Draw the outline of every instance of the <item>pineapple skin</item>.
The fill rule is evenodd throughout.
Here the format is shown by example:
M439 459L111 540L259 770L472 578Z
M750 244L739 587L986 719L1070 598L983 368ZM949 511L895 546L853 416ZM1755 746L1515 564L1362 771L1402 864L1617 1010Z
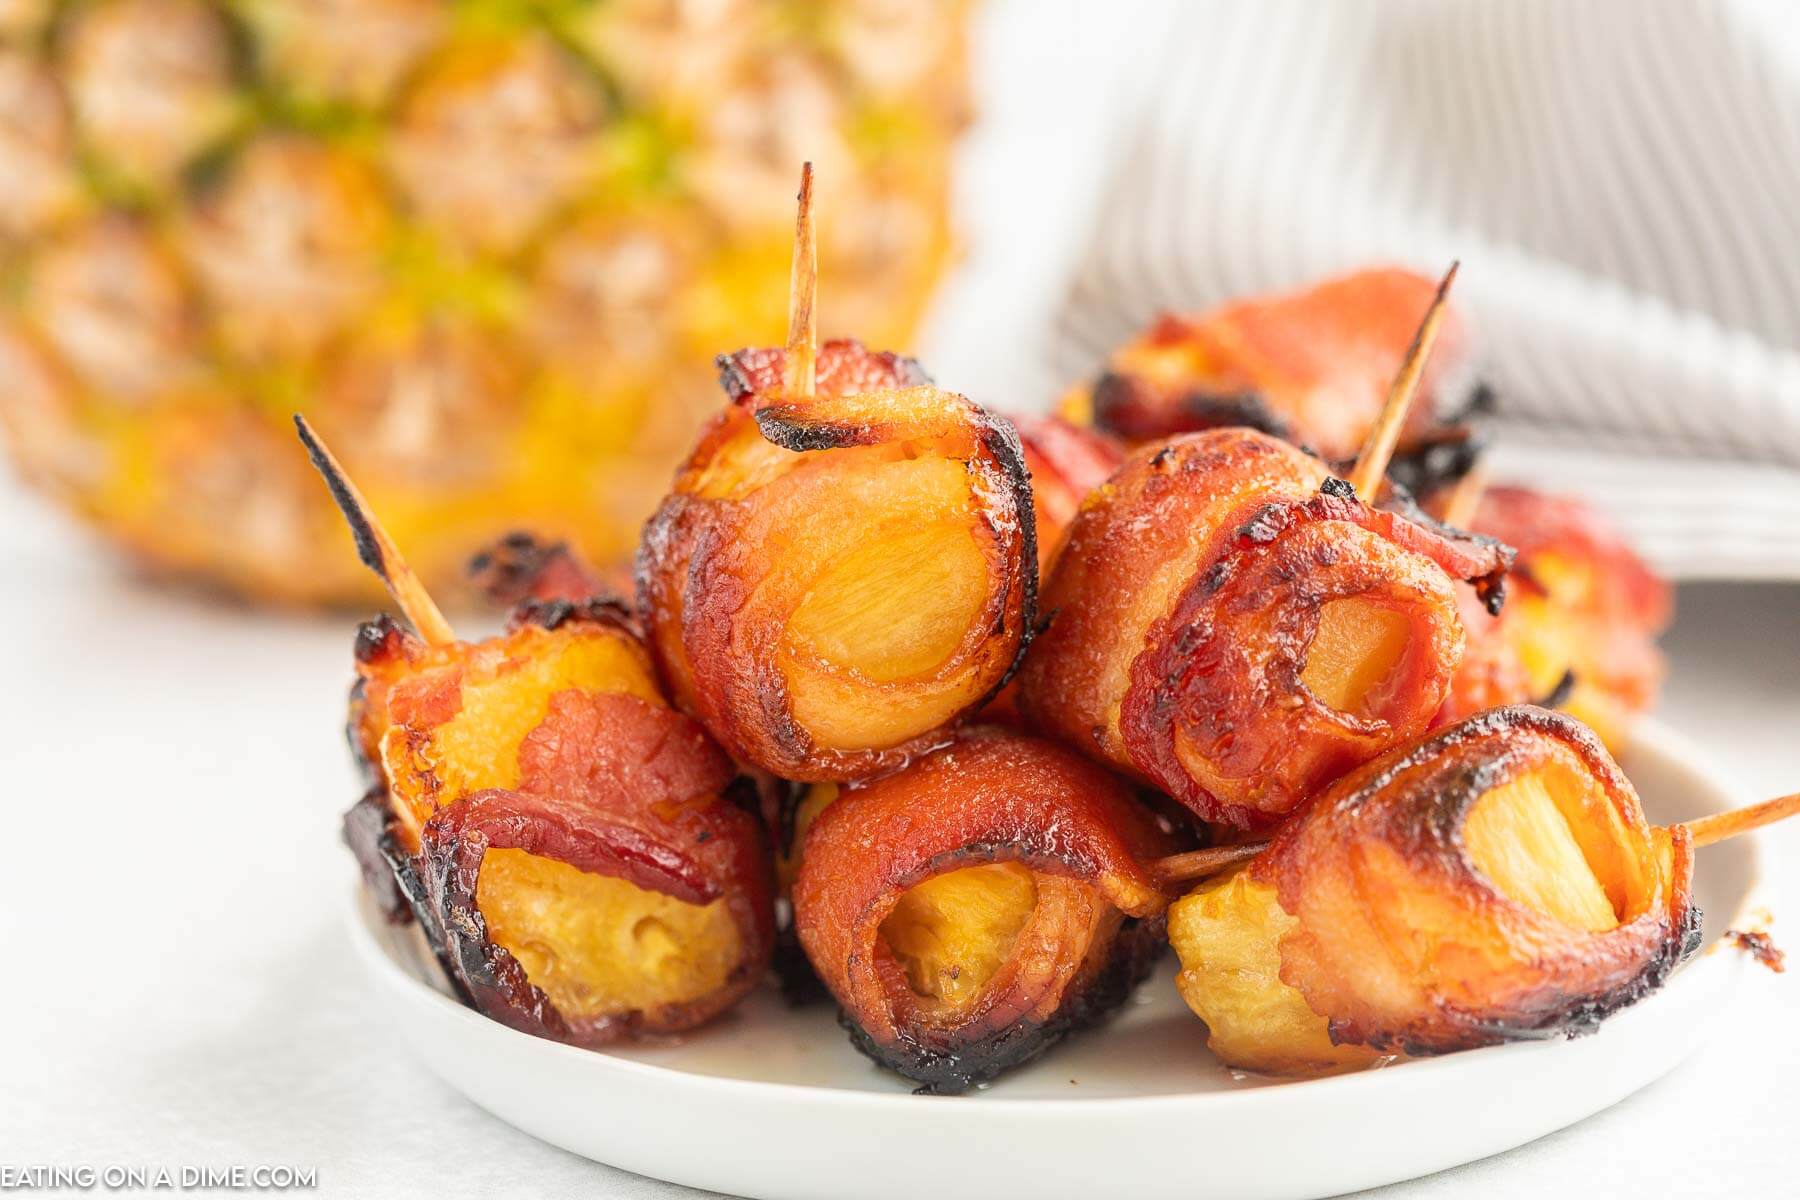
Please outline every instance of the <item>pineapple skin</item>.
M948 210L951 150L966 117L964 0L555 0L11 0L0 13L0 169L18 197L0 221L0 428L18 472L155 573L208 583L256 600L314 605L368 602L378 594L291 436L290 414L303 410L339 453L423 577L454 594L469 554L505 531L526 526L611 564L625 559L702 419L719 404L710 361L719 350L779 340L784 320L794 178L802 157L818 161L823 332L905 345L954 249Z

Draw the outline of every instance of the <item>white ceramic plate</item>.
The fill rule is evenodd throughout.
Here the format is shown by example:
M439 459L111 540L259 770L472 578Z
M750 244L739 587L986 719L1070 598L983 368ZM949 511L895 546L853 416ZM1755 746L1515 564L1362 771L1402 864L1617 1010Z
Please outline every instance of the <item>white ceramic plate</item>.
M959 1098L913 1096L908 1082L875 1067L851 1048L828 1004L793 1011L767 988L719 1023L678 1043L595 1053L528 1036L482 1017L451 999L416 929L392 930L359 898L350 921L352 938L398 1031L416 1055L443 1079L502 1120L569 1151L639 1173L714 1191L784 1200L1040 1197L1312 1197L1412 1178L1506 1150L1592 1115L1663 1075L1694 1049L1747 968L1748 955L1725 951L1716 938L1756 905L1757 853L1747 839L1704 849L1696 876L1709 945L1656 995L1611 1019L1596 1036L1569 1042L1507 1045L1321 1080L1285 1081L1230 1072L1207 1054L1203 1028L1178 999L1167 960L1122 1014L981 1091ZM1690 818L1733 805L1693 746L1662 726L1646 723L1625 766L1659 823Z

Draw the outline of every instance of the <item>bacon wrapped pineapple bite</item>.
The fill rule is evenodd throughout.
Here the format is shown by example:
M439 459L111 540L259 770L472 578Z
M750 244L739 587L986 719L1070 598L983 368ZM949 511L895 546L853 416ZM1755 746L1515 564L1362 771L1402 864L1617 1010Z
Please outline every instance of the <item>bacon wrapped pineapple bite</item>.
M729 405L710 422L645 533L638 561L638 590L653 650L676 698L737 758L789 780L845 780L892 768L935 743L943 729L979 707L1011 673L1033 619L1037 571L1031 492L1016 431L965 398L933 387L914 361L844 340L814 350L810 167L803 179L796 246L792 332L786 349L746 350L719 360Z
M390 586L419 635L382 616L359 633L350 736L373 787L346 819L346 836L393 918L416 915L460 997L484 1014L527 1032L590 1047L630 1036L690 1030L731 1007L761 979L769 960L774 926L767 850L760 822L737 802L736 769L696 722L670 707L659 690L650 657L622 605L586 592L591 576L565 552L508 543L498 573L524 599L503 635L477 642L458 641L321 443L301 421L301 435L352 524L361 555Z
M896 773L844 789L811 820L793 892L797 932L811 963L839 1003L854 1044L876 1061L938 1092L958 1092L1020 1064L1119 1005L1159 952L1166 899L1145 863L1172 848L1169 834L1107 773L1052 744L991 729L974 729Z
M1650 825L1629 782L1591 732L1567 716L1527 705L1486 712L1370 763L1331 786L1241 870L1197 888L1170 908L1167 927L1183 968L1177 984L1191 1008L1208 1024L1210 1048L1232 1066L1279 1072L1310 1072L1366 1065L1382 1054L1437 1054L1501 1042L1585 1034L1607 1016L1655 990L1700 940L1699 914L1690 897L1694 849L1800 810L1800 794L1666 829Z
M1164 316L1139 339L1116 350L1098 379L1071 392L1063 401L1064 414L1136 444L1219 426L1248 426L1292 441L1336 463L1354 455L1380 412L1388 386L1402 362L1410 339L1433 301L1434 281L1400 269L1370 269L1331 279L1294 293L1238 301L1198 317ZM1421 395L1401 434L1401 455L1446 459L1432 465L1433 473L1455 468L1469 432L1442 420L1465 340L1453 320L1446 329L1444 352L1421 381Z
M1212 430L1141 448L1080 509L1044 595L1050 624L1037 638L1020 674L1019 705L1029 723L1170 794L1206 820L1251 828L1269 827L1337 775L1428 729L1444 699L1464 646L1455 583L1473 580L1484 600L1497 610L1511 551L1500 545L1367 505L1357 497L1375 495L1436 334L1454 267L1443 282L1360 455L1351 484L1333 476L1323 463L1270 435L1241 427Z
M1136 453L1078 514L1044 597L1051 623L1035 642L1021 672L1019 705L1030 722L1182 801L1207 820L1252 827L1270 826L1331 778L1428 728L1447 694L1464 642L1454 582L1475 579L1496 602L1509 554L1497 544L1464 538L1364 504L1321 463L1273 437L1242 428L1187 435Z
M1655 640L1671 619L1671 592L1599 513L1581 500L1514 487L1492 487L1480 492L1466 512L1446 512L1446 519L1508 542L1518 551L1512 602L1497 616L1465 611L1471 646L1445 705L1445 719L1454 720L1495 705L1530 700L1553 703L1589 725L1615 752L1626 743L1633 720L1653 704L1665 666Z

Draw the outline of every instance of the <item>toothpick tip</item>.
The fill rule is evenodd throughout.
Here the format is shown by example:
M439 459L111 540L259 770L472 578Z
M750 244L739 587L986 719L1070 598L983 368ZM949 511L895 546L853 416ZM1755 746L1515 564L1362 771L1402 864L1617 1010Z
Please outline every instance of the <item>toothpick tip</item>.
M788 334L787 390L791 398L806 399L814 395L817 340L816 323L817 253L813 214L813 163L803 163L798 194L794 249L790 279Z
M359 559L391 587L392 582L378 534L374 528L365 504L342 467L303 414L295 413L293 419L298 435L312 464L322 477L332 498L349 526Z
M378 576L420 635L431 645L446 645L456 640L453 631L423 585L379 525L367 503L336 458L303 415L295 413L294 422L299 438L349 527L359 559Z

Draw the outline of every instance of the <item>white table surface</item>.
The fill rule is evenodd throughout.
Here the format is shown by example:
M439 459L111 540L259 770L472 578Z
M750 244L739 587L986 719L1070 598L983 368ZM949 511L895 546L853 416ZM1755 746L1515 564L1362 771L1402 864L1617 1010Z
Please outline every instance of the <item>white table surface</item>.
M346 618L271 617L140 584L115 569L64 521L0 476L0 707L6 844L0 887L0 1166L293 1166L317 1169L320 1192L336 1196L691 1196L697 1194L593 1164L535 1142L476 1109L405 1056L372 1008L341 926L354 868L337 839L338 816L356 794L341 731L352 627ZM975 136L964 191L979 253L939 309L930 362L944 380L1003 407L1041 405L1045 396L1007 396L1008 353L1052 301L1060 251L1091 193L1092 164L1066 152L1071 141L1097 136L1095 94L1075 85L1120 44L1114 30L1066 1L1040 3L1027 23L1018 4L1000 5L989 31L1036 27L1036 39L990 37L983 52L990 123ZM1393 1196L1792 1195L1799 1158L1792 1125L1800 1107L1799 971L1782 978L1757 972L1700 1055L1655 1086L1581 1125L1486 1162L1389 1190ZM1800 586L1684 588L1664 716L1711 745L1744 800L1800 784ZM1764 835L1785 875L1800 858L1800 827ZM829 1160L799 1129L789 1152Z

